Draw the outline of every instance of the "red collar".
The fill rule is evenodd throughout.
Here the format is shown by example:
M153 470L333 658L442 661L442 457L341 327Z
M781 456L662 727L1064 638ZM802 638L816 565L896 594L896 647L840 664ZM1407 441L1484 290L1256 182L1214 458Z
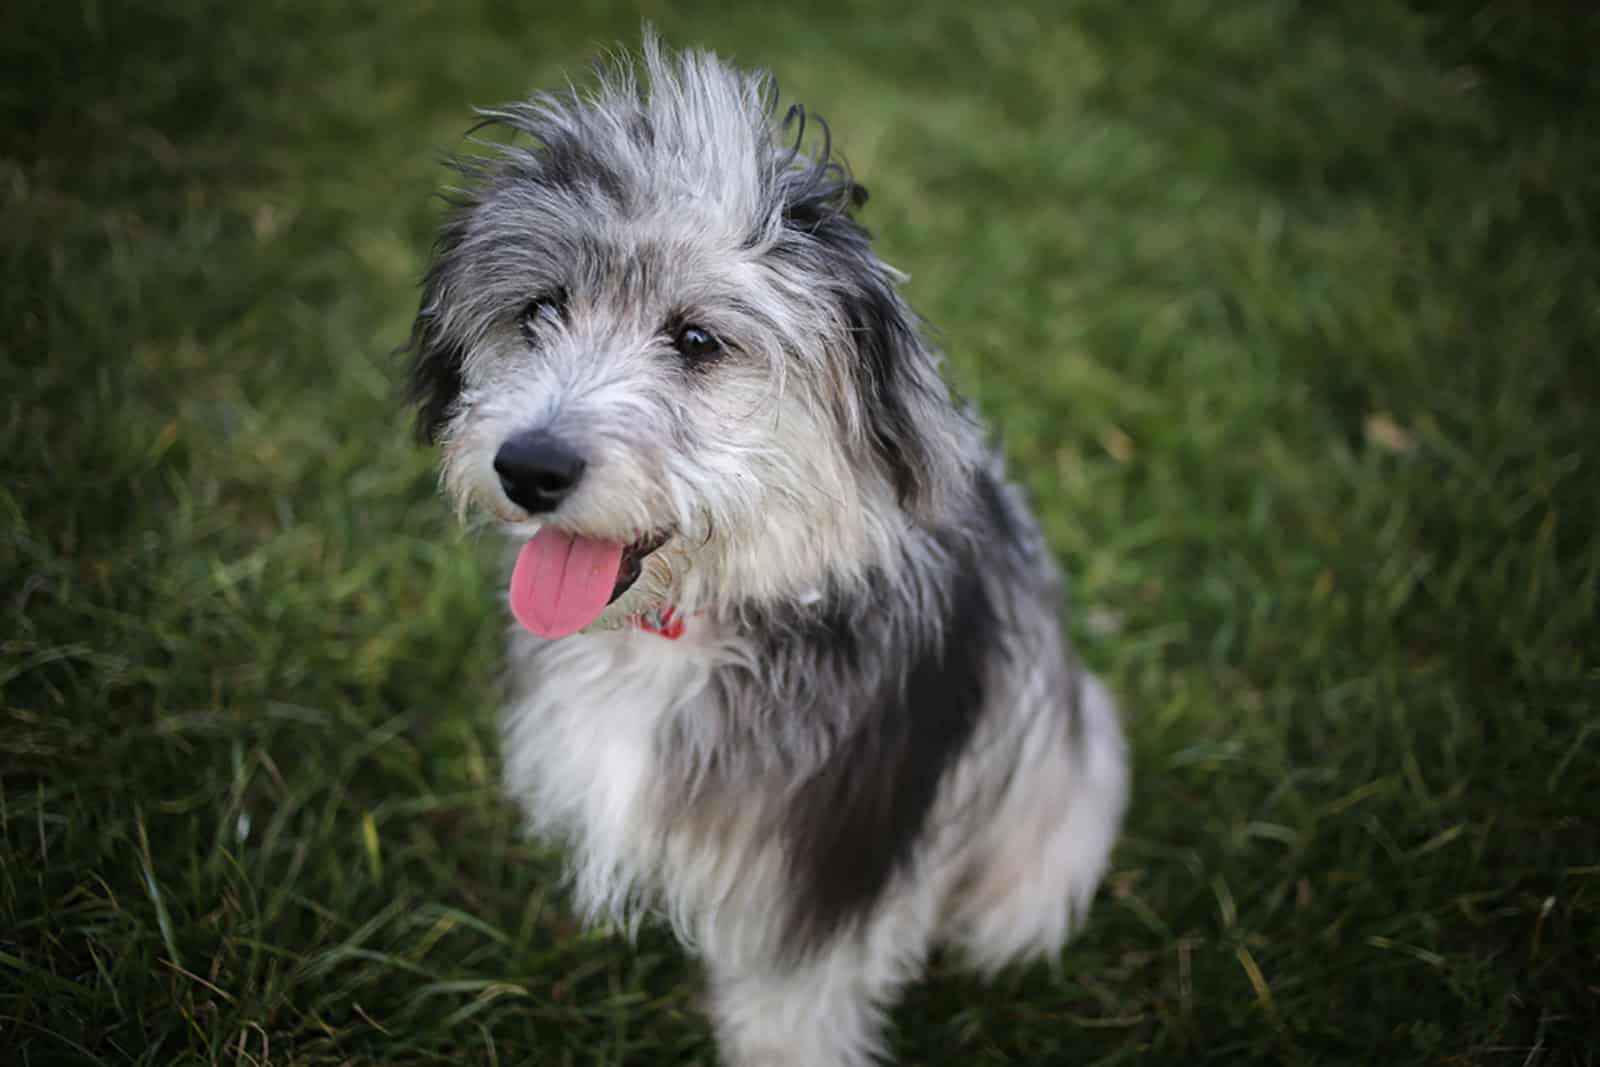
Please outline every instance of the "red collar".
M675 640L681 637L685 630L685 621L676 615L673 608L669 605L648 613L634 616L628 621L638 629L654 633L669 640Z

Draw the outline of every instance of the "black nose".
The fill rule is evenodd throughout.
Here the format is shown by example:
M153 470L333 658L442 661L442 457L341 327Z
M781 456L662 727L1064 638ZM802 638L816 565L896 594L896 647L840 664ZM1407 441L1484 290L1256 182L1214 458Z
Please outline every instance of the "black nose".
M531 513L540 514L555 510L577 486L586 466L585 461L569 446L545 431L528 431L511 436L499 448L493 464L506 495L515 503Z

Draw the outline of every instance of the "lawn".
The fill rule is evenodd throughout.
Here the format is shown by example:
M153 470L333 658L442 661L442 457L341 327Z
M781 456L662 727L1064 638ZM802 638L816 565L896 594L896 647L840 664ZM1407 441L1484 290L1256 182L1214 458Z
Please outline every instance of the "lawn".
M659 929L635 943L577 927L563 904L559 856L525 838L496 788L495 687L502 612L490 545L454 524L398 398L398 360L446 179L439 153L458 148L472 109L577 78L602 44L637 40L642 10L666 36L774 69L785 93L824 115L871 199L864 216L940 334L956 382L989 413L1074 583L1074 638L1124 701L1138 779L1126 833L1089 926L1055 966L1015 972L986 987L940 968L895 1014L905 1064L1260 1063L1568 1064L1600 1062L1600 81L1600 30L1581 5L1424 5L1227 2L852 5L591 4L18 0L0 9L0 1045L13 1064L712 1064L693 968Z

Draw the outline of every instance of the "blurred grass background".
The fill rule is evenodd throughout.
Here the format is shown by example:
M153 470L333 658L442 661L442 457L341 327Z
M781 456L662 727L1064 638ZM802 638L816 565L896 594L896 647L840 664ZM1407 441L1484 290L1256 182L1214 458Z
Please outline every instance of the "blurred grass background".
M878 5L577 4L19 0L0 9L0 1043L16 1064L711 1064L691 968L658 930L635 946L574 927L555 884L560 859L524 839L495 787L494 682L502 620L484 548L454 530L397 398L396 361L438 211L439 151L458 147L471 111L582 75L599 46L635 41L644 15L675 45L702 44L776 73L786 93L824 115L873 198L865 216L949 350L954 378L989 414L1075 582L1077 641L1126 702L1138 779L1127 835L1090 925L1057 967L1014 972L988 988L942 970L895 1014L904 1063L1596 1063L1600 1038L1600 521L1600 30L1585 4L1361 4L1357 15L1291 0Z

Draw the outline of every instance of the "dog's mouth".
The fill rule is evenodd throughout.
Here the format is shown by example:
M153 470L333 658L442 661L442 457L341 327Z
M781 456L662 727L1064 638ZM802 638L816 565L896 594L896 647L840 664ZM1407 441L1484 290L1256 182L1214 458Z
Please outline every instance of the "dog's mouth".
M546 526L520 549L511 577L509 595L511 610L519 622L533 634L550 639L565 637L590 625L641 577L644 560L668 541L670 530L649 533L627 544L584 537Z
M641 576L644 560L664 545L670 536L670 531L662 530L639 539L624 547L617 576L607 603L613 603L631 588Z

